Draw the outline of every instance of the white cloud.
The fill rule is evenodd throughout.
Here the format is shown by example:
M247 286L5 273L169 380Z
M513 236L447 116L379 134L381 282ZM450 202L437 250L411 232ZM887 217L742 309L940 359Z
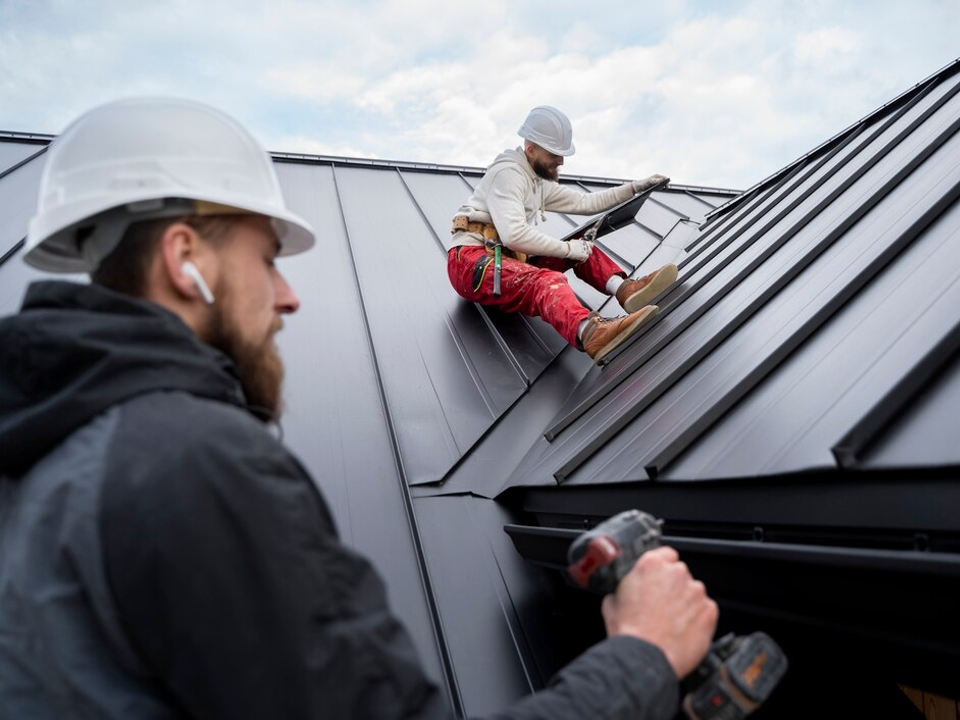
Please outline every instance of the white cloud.
M808 65L816 69L824 69L836 72L847 67L851 61L855 59L863 43L860 33L834 27L826 27L798 35L794 44L793 53L799 63Z

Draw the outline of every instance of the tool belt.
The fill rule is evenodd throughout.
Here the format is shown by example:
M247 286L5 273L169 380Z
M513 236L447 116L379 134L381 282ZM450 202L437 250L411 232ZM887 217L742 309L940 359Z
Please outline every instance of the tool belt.
M467 216L459 215L454 217L452 226L451 233L461 231L480 234L483 238L486 252L493 256L498 245L501 250L501 254L523 262L527 260L528 255L524 253L513 251L505 247L500 241L496 227L492 223L472 222Z

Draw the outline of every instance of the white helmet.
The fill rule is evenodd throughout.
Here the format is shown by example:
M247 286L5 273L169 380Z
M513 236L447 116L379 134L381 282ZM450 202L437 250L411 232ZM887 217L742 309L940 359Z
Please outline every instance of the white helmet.
M572 140L572 126L566 115L554 107L548 106L539 106L532 109L518 132L519 136L557 155L564 156L574 155L575 150Z
M116 101L96 108L79 117L51 144L40 185L37 211L29 225L24 258L32 266L54 272L93 272L118 243L128 225L136 221L175 216L232 213L252 213L271 217L281 245L281 256L301 252L314 245L314 232L306 221L287 210L271 158L250 133L231 117L204 104L179 99L144 98Z

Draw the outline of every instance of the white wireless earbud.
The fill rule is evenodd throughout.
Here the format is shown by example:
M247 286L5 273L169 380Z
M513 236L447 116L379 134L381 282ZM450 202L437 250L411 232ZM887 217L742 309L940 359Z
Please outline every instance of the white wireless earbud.
M193 262L188 260L183 262L181 266L181 272L191 278L200 292L205 302L209 305L214 304L214 298L212 293L197 267Z

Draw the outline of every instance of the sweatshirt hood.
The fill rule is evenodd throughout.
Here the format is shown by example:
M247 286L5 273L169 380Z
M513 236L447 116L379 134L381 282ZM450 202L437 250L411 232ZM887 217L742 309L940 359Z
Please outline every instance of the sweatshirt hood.
M0 475L18 476L65 437L108 407L146 392L179 390L243 407L244 399L233 364L227 356L202 342L180 318L153 302L137 299L97 286L58 281L43 281L30 285L19 313L0 320Z
M498 164L505 163L516 164L521 166L527 174L533 178L537 177L534 172L527 159L525 154L522 148L518 148L505 150L498 155L488 169L488 172Z

